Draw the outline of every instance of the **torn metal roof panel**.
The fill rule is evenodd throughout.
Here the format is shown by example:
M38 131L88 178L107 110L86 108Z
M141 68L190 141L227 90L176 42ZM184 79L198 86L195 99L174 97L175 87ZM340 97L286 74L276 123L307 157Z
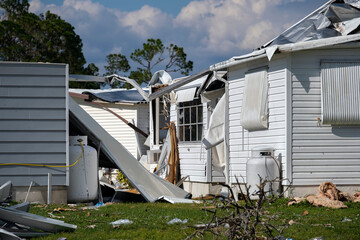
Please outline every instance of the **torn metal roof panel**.
M116 103L114 102L133 103L145 103L147 102L141 94L135 89L117 89L89 90L83 89L79 90L75 89L71 89L68 91L72 92L90 95L92 99L98 99L107 102ZM148 93L148 90L143 90L147 93Z
M313 49L323 47L346 43L354 41L359 41L359 34L354 34L360 29L360 9L353 7L355 6L360 7L360 0L333 0L328 2L288 29L277 37L261 47L260 49L245 55L234 57L226 61L215 64L209 67L212 70L222 70L235 65L266 57L267 55L269 62L274 54L284 52L290 52Z
M100 149L124 174L132 184L148 202L154 202L163 195L181 198L186 198L190 196L190 194L178 187L151 173L146 169L124 147L105 130L86 112L71 98L69 100L69 107L73 124L81 125L81 127L89 137L97 139L100 143Z
M0 219L9 222L21 224L27 226L49 232L54 232L75 231L77 227L76 225L68 224L62 221L54 219L48 218L22 211L8 208L0 207Z
M208 75L212 73L213 72L209 70L205 70L196 74L186 77L185 78L159 90L153 93L149 96L149 101L153 100L164 95L164 94L168 93L185 85L204 76Z
M0 229L0 239L3 240L21 240L21 238L12 233L5 230L4 229Z

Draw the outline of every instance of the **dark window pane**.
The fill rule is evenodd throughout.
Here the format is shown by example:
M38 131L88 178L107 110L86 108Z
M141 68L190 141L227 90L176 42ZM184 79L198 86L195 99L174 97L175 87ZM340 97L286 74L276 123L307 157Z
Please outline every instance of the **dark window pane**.
M179 124L183 124L184 122L184 110L183 109L179 109L178 113L179 123Z
M184 141L184 135L183 130L184 132L184 128L185 127L181 126L179 128L179 141Z
M197 134L198 138L197 140L200 141L202 140L202 131L203 125L202 124L198 124L197 126L198 136Z
M190 141L190 127L188 126L184 126L185 128L185 141Z
M195 107L191 107L191 123L196 123L197 121L197 110L196 112L197 108Z
M190 109L189 108L185 108L184 110L184 114L185 122L183 123L187 124L190 123Z
M203 119L203 110L202 106L199 106L198 109L198 118L197 122L200 123L202 123Z
M196 125L192 125L191 128L191 141L197 141L197 130Z

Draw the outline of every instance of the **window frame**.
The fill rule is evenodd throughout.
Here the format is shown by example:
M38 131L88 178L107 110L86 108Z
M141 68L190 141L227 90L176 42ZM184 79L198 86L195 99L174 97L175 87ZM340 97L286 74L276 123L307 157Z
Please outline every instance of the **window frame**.
M178 138L179 142L184 143L197 142L201 142L203 136L204 118L203 105L199 97L191 101L177 103L177 130ZM196 135L193 139L192 130L195 125L196 131L195 129ZM192 109L195 109L196 115L194 121L192 114ZM186 127L189 127L188 134L189 132L189 137L186 136L186 131L187 131ZM188 112L190 116L186 117L186 112ZM179 117L183 114L183 120ZM201 117L198 115L201 111Z

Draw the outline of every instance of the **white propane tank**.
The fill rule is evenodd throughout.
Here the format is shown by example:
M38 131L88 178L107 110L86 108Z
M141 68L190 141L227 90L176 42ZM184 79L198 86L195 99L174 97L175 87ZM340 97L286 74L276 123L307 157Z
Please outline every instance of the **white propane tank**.
M81 154L82 150L79 142L77 141L81 138L84 150L82 157L74 166L70 167L69 172L69 184L67 196L68 202L84 202L91 201L95 200L98 196L98 182L97 171L98 167L97 152L93 147L87 145L87 136L69 136L69 166L75 163Z
M267 180L271 181L276 179L279 180L280 174L279 169L280 165L278 161L273 158L273 154L274 150L268 147L257 147L252 149L251 156L247 162L246 167L246 181L248 186L250 187L249 192L251 197L250 198L254 199L258 198L256 194L259 190L257 186L260 182L259 175L263 180ZM276 181L271 184L267 183L264 190L268 193L271 189L273 194L277 194L279 190L279 185L280 187L279 181Z

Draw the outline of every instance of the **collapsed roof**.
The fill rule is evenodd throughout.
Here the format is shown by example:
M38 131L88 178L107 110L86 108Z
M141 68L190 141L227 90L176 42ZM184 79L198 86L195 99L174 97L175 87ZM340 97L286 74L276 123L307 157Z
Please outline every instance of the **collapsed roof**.
M267 56L269 61L270 61L275 53L301 51L299 50L311 49L358 41L360 40L360 34L358 34L360 30L360 0L331 0L301 20L272 40L251 53L240 56L236 56L226 61L215 64L209 67L212 70L222 70L231 66L256 59L263 58Z
M126 103L132 103L134 104L147 103L147 102L144 98L139 92L138 90L134 89L105 89L97 90L99 89L94 90L84 89L71 89L68 91L75 93L77 93L89 95L91 100L98 99L106 102L117 103L115 102ZM147 93L148 93L148 90L143 90Z

